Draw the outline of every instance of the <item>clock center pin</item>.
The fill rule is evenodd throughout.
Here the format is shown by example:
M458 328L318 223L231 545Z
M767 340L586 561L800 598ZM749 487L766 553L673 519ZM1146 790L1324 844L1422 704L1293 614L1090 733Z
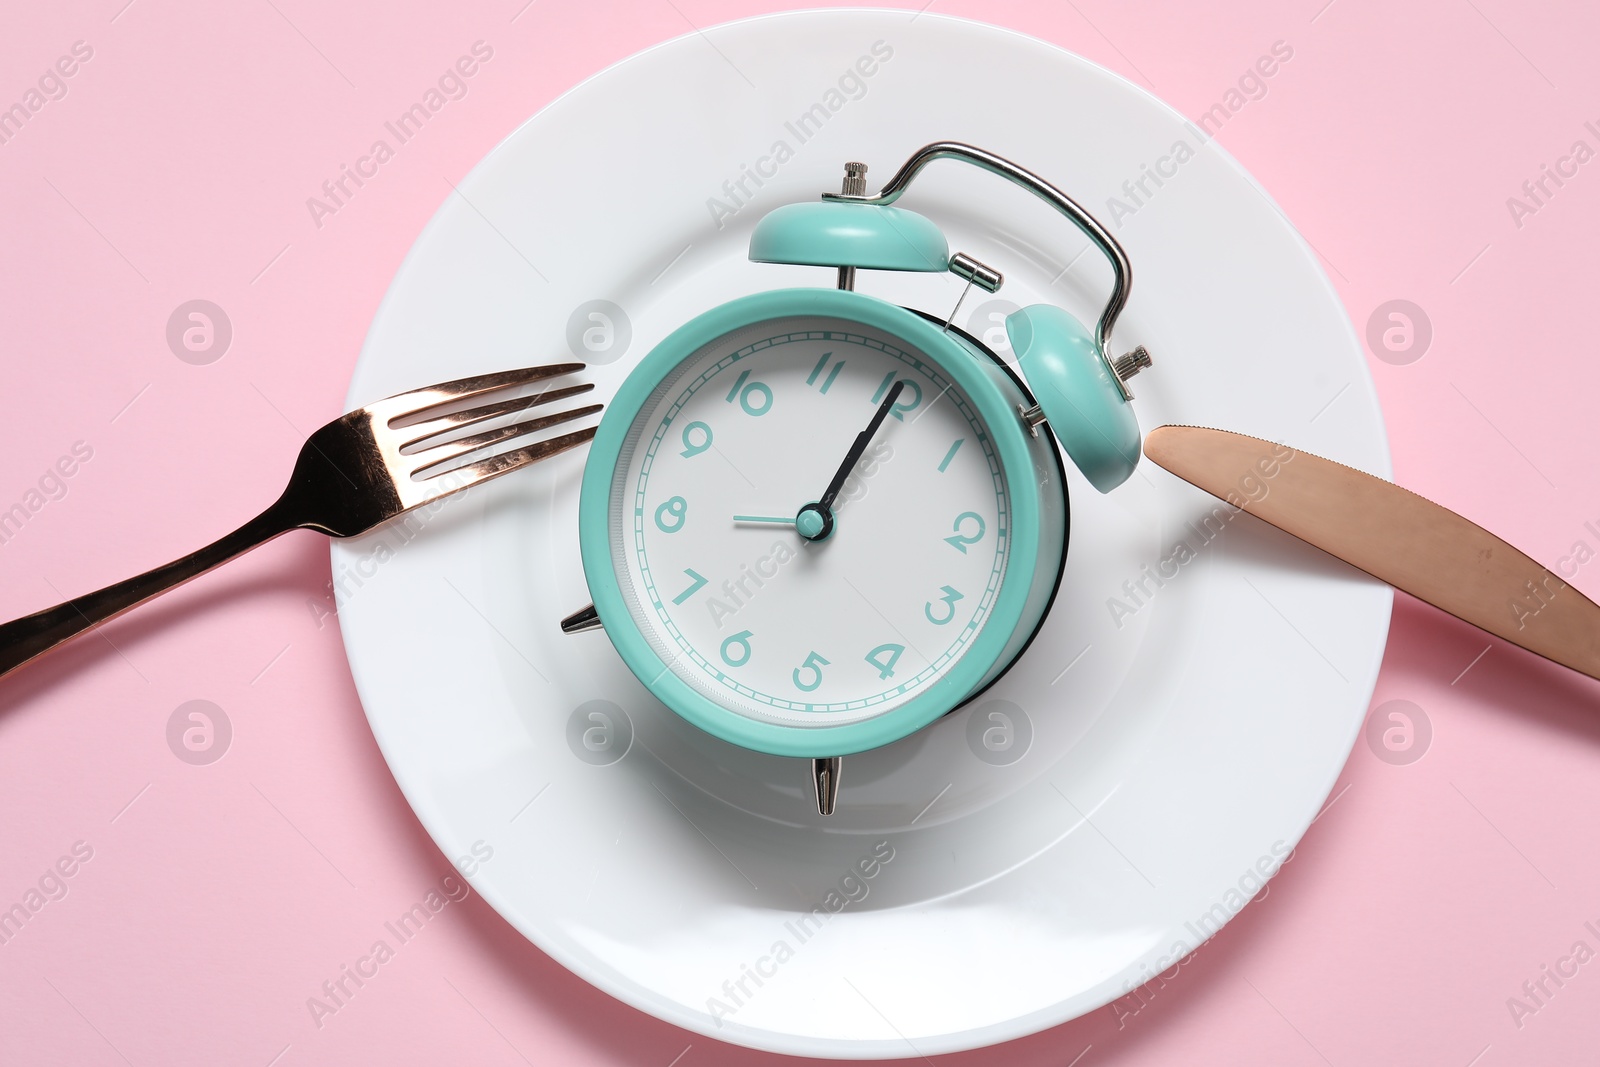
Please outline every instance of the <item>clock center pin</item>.
M809 541L816 542L826 540L834 531L834 518L830 509L819 503L811 503L800 509L795 520L795 527L800 536Z

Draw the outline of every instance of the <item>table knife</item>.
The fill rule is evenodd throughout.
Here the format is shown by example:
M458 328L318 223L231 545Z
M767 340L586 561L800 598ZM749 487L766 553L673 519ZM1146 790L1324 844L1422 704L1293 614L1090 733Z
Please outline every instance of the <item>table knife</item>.
M1587 676L1600 679L1600 606L1523 552L1468 519L1392 483L1309 453L1241 434L1209 428L1171 425L1154 429L1144 440L1144 454L1153 462L1194 485L1399 589L1494 635Z

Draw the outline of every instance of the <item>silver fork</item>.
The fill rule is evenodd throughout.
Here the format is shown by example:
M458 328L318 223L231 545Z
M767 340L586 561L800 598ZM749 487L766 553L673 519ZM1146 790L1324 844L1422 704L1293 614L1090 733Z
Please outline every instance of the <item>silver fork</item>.
M594 437L594 427L542 440L452 467L452 463L479 452L600 411L600 403L580 406L441 441L451 432L588 392L593 384L571 385L452 411L463 403L582 370L584 363L566 363L484 374L398 394L349 413L315 431L302 447L287 489L270 507L235 531L187 556L129 579L0 626L0 676L77 635L293 529L310 529L336 537L356 536L432 500L468 488L578 446Z

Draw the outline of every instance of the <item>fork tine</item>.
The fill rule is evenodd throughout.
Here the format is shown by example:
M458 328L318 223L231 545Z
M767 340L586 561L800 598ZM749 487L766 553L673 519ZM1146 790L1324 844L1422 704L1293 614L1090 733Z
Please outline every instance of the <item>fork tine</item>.
M471 376L421 388L386 398L369 408L383 414L389 423L401 418L423 414L441 405L467 399L497 390L519 386L583 370L586 364L573 362L515 369Z
M509 413L518 412L578 395L594 390L593 382L548 390L526 397L512 398L448 414L404 427L405 431L417 435L402 443L401 448L412 448L445 433L470 426Z
M448 491L459 491L514 471L529 464L567 451L591 440L599 427L591 427L509 451L453 469L448 474L463 476L468 480Z
M465 456L494 444L505 442L549 427L595 414L603 408L601 404L593 404L481 432L423 450L420 455L426 462L412 470L412 477L417 478Z

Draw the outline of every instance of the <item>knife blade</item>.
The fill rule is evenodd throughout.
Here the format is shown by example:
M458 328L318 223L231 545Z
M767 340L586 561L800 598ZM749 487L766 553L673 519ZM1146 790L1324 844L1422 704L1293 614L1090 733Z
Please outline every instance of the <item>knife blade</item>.
M1153 462L1181 478L1389 584L1513 644L1593 678L1600 679L1600 607L1529 556L1470 520L1392 483L1312 454L1238 433L1200 427L1168 425L1153 430L1144 441L1144 454Z

